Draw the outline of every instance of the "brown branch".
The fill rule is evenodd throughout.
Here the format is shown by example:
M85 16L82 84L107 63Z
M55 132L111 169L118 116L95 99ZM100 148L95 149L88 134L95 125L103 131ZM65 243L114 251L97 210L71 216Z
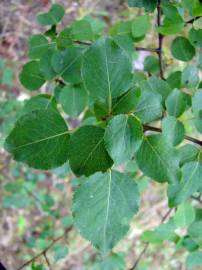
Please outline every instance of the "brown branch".
M52 270L52 268L49 260L45 251L43 255L44 256L46 263L49 269L50 270Z
M185 136L185 139L201 146L202 146L202 141L199 140L195 138L189 136Z
M162 132L161 128L159 128L147 125L144 125L144 131L154 131L160 133ZM199 140L195 138L189 136L185 136L185 139L201 146L202 146L202 141Z
M197 201L198 203L202 204L201 194L198 196L191 196L192 199Z
M154 52L159 53L159 48L149 48L139 47L135 47L136 51L143 51ZM81 41L76 41L78 40L75 41L73 42L77 44L89 46L93 44L91 42Z
M147 48L139 47L134 48L137 50L135 51L143 51L154 52L158 53L159 51L159 49L157 48Z
M73 227L68 227L70 228L66 229L64 233L60 236L52 240L51 244L47 247L41 252L36 255L31 259L26 262L17 269L18 270L20 270L27 266L33 262L37 259L42 256L46 256L46 258L47 258L46 254L48 250L52 248L55 243L63 239L68 233L72 228Z
M130 269L129 267L129 270L133 270L136 269L136 268L144 255L146 252L149 246L149 242L148 242L146 243L145 243L144 247L136 260L134 264Z
M136 269L139 264L139 262L140 262L142 258L145 254L149 247L150 243L148 242L146 242L144 246L144 247L139 255L136 260L132 267L127 270L132 270ZM173 208L169 209L168 210L166 213L162 218L160 224L164 223L164 222L171 213L173 209Z
M163 36L160 32L158 35L158 51L157 51L159 59L160 76L162 80L163 79L164 81L163 63L162 54L163 39ZM158 0L157 9L157 24L159 28L161 25L161 0Z
M65 86L65 85L64 81L58 78L56 78L55 81L57 83L61 86Z
M201 17L202 16L198 16L196 17L191 19L187 21L186 20L186 24L191 24L195 22L193 21L200 19Z
M147 125L144 125L144 129L145 133L147 131L154 131L160 133L163 131L159 128Z
M89 46L93 44L90 42L84 41L74 40L76 41L72 41L77 44Z

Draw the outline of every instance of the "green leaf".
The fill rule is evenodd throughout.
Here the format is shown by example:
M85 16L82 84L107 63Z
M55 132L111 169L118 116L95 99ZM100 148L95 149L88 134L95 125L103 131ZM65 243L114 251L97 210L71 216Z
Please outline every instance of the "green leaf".
M106 103L105 102L97 101L94 104L94 113L97 120L100 121L107 120L109 116L108 107Z
M61 49L64 49L69 47L73 45L73 43L71 34L71 30L68 26L67 28L64 28L64 30L60 32L56 39L57 47Z
M114 25L112 27L109 32L112 37L117 36L127 36L132 38L131 27L132 29L132 22L134 21L130 20L126 20L128 21L122 21L118 22Z
M45 79L40 70L39 62L37 61L30 61L24 65L22 70L19 76L20 81L24 87L31 91L36 90L37 90L45 83Z
M133 57L134 51L134 44L133 40L130 36L126 34L127 35L121 35L113 36L113 39L118 46L125 51L125 52L129 59L131 59Z
M191 237L187 235L185 236L184 236L181 243L184 248L185 248L190 252L194 251L198 249L198 245L190 238Z
M165 2L162 5L163 14L165 15L162 26L158 27L158 32L162 33L164 35L168 35L175 34L179 32L183 29L184 25L184 22L177 8L172 4Z
M154 76L152 76L146 81L144 81L140 82L141 89L146 89L151 92L152 91L160 94L161 95L163 100L165 100L169 94L170 94L172 90L168 83L165 81L158 78Z
M157 57L153 56L147 56L144 61L144 70L150 73L155 73L159 72L159 61Z
M102 19L101 19L93 17L89 15L88 15L83 18L83 19L88 22L90 23L93 33L97 36L99 36L104 30L106 26L105 20L104 22Z
M122 254L114 253L111 254L111 255L106 258L105 257L101 263L101 269L104 270L122 270L126 269L126 263L124 259Z
M58 51L53 54L51 61L52 66L55 72L61 76L66 82L75 83L73 84L80 83L81 81L81 72L82 54L83 50L81 48L73 47L69 48L62 51Z
M176 71L170 74L169 75L167 79L168 84L169 84L172 89L177 88L181 88L181 76L182 72L180 71Z
M146 175L150 177L159 182L167 182L174 183L178 182L179 174L179 156L177 155L177 151L166 142L162 135L152 135L145 137L143 142L136 154L137 163L141 171Z
M139 88L133 89L132 87L132 89L128 91L119 97L112 100L112 113L115 114L126 114L134 111L134 110L137 105L141 95L141 92Z
M174 22L165 18L162 26L161 26L157 28L158 32L165 36L170 35L176 34L182 31L184 27L184 23L177 23L177 24Z
M202 266L202 251L196 251L191 253L190 253L187 258L186 261L186 263L188 270L193 270L193 269L197 270L198 268L198 267Z
M188 233L193 240L200 246L202 246L202 221L197 221L193 223L192 223L188 229Z
M76 21L72 23L70 27L71 31L70 33L72 38L72 39L82 41L89 40L93 40L94 38L94 34L92 30L91 25L88 21L84 20L79 20L81 21Z
M128 176L118 172L112 171L105 173L97 173L86 179L76 191L73 200L73 214L75 223L83 237L91 241L96 248L100 249L102 253L106 254L106 252L114 247L126 234L129 228L129 222L133 216L133 215L137 213L139 205L139 193L135 181Z
M168 240L173 240L177 237L176 236L174 232L176 228L174 222L171 220L170 220L166 223L162 224L158 227L153 230L147 230L142 234L141 239L142 241L146 241L153 244L162 244L163 241Z
M164 118L162 122L162 134L163 136L170 145L175 146L182 142L184 140L185 134L185 129L183 124L173 116L168 116Z
M201 16L202 14L202 9L200 0L182 0L182 4L184 7L185 8L189 10L190 15L195 17L196 16Z
M148 89L141 88L141 95L138 103L134 111L135 115L141 120L143 124L151 122L161 117L162 111L162 107L161 102L162 104L162 99L161 95Z
M137 105L141 95L141 92L139 88L132 88L120 96L112 100L112 112L110 112L114 115L119 114L125 114L132 113ZM107 119L109 116L108 107L106 103L105 102L97 101L94 105L94 112L97 119L100 120Z
M183 114L186 109L187 103L187 99L186 94L177 89L174 89L167 98L165 102L166 108L168 112L169 115L173 116L178 118L179 117Z
M54 54L56 50L53 48L49 48L42 56L40 60L40 70L44 77L48 80L52 80L56 75L56 73L53 68L51 64L51 61L52 57Z
M202 168L201 153L199 152L196 160L189 162L184 164L182 168L182 178L179 184L173 185L170 186L168 192L169 199L170 203L170 205L175 206L185 201L192 195L200 188L202 187L201 178L202 172Z
M130 116L122 114L114 117L110 120L107 126L104 137L105 143L106 148L109 154L115 163L119 164L124 162L132 158L140 146L142 142L143 138L143 128L140 121L136 117L132 115Z
M65 13L64 7L58 4L53 4L49 11L45 13L40 13L37 15L37 19L39 23L39 24L44 25L55 25L59 23L62 19Z
M202 48L202 29L196 30L193 28L189 31L189 40L193 46L197 48L197 47Z
M34 270L44 270L45 269L43 265L39 264L41 265L37 264L36 265L34 261L31 266L31 269Z
M186 66L182 73L181 82L181 86L185 88L196 88L200 80L198 73L198 69L194 66L193 65L190 65Z
M192 223L195 219L195 211L193 207L189 202L185 202L178 207L174 217L174 221L177 227L187 227L192 224Z
M85 126L80 128L74 133L72 135L70 139L69 148L69 160L71 168L76 175L90 175L98 171L105 171L111 167L113 163L106 150L104 144L104 129L94 126Z
M87 106L88 100L88 96L86 91L82 85L76 86L75 86L67 85L69 86L65 86L61 91L59 95L59 102L62 106L63 109L69 116L74 117L78 116L85 108Z
M140 38L145 36L145 35L148 31L150 27L150 17L147 15L142 15L144 16L139 16L134 19L132 25L132 34L134 38Z
M178 9L177 8L177 7L172 4L168 2L163 2L161 6L162 7L163 13L167 19L168 19L177 24L178 23L183 23L183 20L180 14Z
M57 105L56 101L54 97L46 94L40 94L42 95L38 95L31 98L27 101L26 102L23 108L22 113L23 114L27 114L33 112L31 111L46 109L52 109L56 111L57 113Z
M187 39L183 37L176 37L172 43L171 48L172 55L177 59L183 61L190 61L195 55L195 49L191 44L188 39Z
M146 11L148 11L153 12L157 5L157 0L128 0L128 3L129 7L144 7Z
M67 152L69 137L68 133L68 129L64 120L59 114L51 109L47 109L45 110L40 110L34 111L21 117L16 123L15 127L7 138L5 142L5 149L12 155L15 160L23 162L27 164L31 167L38 169L50 169L61 166L67 159Z
M202 105L201 101L202 95L202 89L200 89L195 92L195 93L192 97L192 107L195 118L194 121L196 127L198 131L202 133L202 114L201 116L202 109Z
M188 162L195 160L199 152L199 150L195 145L189 144L185 144L187 145L184 145L178 149L180 157L180 166L181 166Z
M146 80L146 77L144 73L142 72L135 72L133 75L133 84L137 87L139 88L141 83Z
M47 39L44 35L38 34L30 36L28 40L29 56L32 59L40 59L43 54L48 50L49 46L48 40Z
M191 0L191 5L190 12L192 16L201 16L202 14L202 6L200 0L193 0L192 2Z
M112 99L119 96L128 90L131 84L132 76L131 72L132 68L131 63L124 51L112 40L109 38L101 38L94 44L88 49L84 56L84 58L82 70L82 74L85 85L91 96L96 100L107 101L108 105L108 111L111 112L112 103Z
M54 261L56 262L64 258L68 255L68 248L65 246L60 244L56 244L53 246L54 256Z

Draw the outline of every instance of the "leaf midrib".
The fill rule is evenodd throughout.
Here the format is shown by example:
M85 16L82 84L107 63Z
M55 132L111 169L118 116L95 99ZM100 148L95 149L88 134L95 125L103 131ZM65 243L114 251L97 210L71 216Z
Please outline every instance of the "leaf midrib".
M64 68L60 74L62 76L74 63L80 58L82 54L80 54L74 58L68 66Z
M109 216L110 201L111 191L112 175L111 175L112 173L110 169L109 174L109 181L108 188L107 203L106 213L106 217L103 230L103 239L104 253L105 253L107 249L106 244L106 232Z
M107 76L108 90L108 96L109 94L108 99L108 107L109 105L108 111L109 115L111 113L112 101L111 90L111 86L109 73L108 60L106 48L106 39L105 42L105 63Z
M102 137L101 140L98 141L98 142L90 152L87 157L84 161L82 165L80 166L80 170L85 167L86 164L92 155L93 153L101 143L104 139L104 137Z
M13 148L14 151L24 147L39 143L47 140L53 139L57 137L62 136L69 133L69 131L64 131L66 132L56 134L45 138L41 139L28 143L21 145L17 147Z

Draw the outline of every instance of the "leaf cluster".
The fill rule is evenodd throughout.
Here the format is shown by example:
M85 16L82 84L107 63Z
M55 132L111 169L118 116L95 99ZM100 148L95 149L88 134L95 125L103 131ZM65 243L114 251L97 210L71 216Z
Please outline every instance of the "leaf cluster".
M138 211L139 203L138 178L117 170L120 164L124 166L133 159L143 174L160 183L167 183L169 206L178 208L173 218L155 230L143 233L143 240L157 243L167 240L174 241L177 245L193 251L187 259L189 270L193 268L195 257L200 257L202 244L201 222L202 218L200 211L196 211L188 201L194 194L202 192L202 168L201 141L187 136L183 118L184 114L189 113L193 115L195 128L198 133L202 133L202 93L199 74L202 64L200 50L202 46L200 25L189 24L186 13L197 20L202 12L202 7L200 1L149 1L128 0L130 7L145 8L146 13L131 20L118 22L106 33L105 24L91 17L86 17L69 25L59 32L57 27L63 17L65 12L62 6L55 3L47 13L42 13L37 16L38 22L47 27L45 33L33 35L28 39L29 62L24 65L19 76L20 81L24 87L30 91L36 91L46 84L54 89L51 95L40 94L33 97L25 104L23 111L5 142L5 148L16 161L23 162L33 168L47 170L55 168L69 162L72 172L77 176L81 176L82 183L75 191L72 210L75 224L84 237L105 254L115 246L127 233L131 219ZM178 69L162 78L161 48L154 49L155 56L151 55L144 60L144 74L133 69L133 51L136 44L144 39L152 25L152 21L156 8L162 12L163 19L162 24L154 27L160 38L173 35L170 50ZM177 227L188 227L186 237L179 237L175 232ZM79 124L74 130L66 120L68 118L80 118ZM187 144L185 140L192 140L197 145ZM197 66L192 63L195 56L197 60ZM147 131L149 131L158 131L157 135ZM154 127L149 126L153 122Z

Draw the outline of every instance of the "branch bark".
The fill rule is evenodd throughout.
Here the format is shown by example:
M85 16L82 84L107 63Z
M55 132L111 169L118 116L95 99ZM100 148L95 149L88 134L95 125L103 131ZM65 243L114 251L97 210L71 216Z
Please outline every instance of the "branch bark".
M202 204L202 200L201 195L200 193L199 196L191 196L192 199L196 201L200 204Z
M139 47L135 47L136 51L143 51L154 52L159 53L159 48L149 48ZM73 42L77 44L89 46L93 44L94 43L82 41L75 41Z
M134 48L137 50L135 51L143 51L154 52L158 53L159 52L159 48L147 48L139 47Z
M51 264L46 253L46 251L43 255L45 259L47 265L49 269L50 270L52 270Z
M147 125L144 125L144 131L154 131L160 133L162 132L161 128L159 128ZM202 146L202 141L199 140L195 138L189 136L185 136L185 139L201 146Z
M164 81L163 63L162 54L163 39L163 36L160 32L158 35L158 51L157 51L159 59L160 76L162 80L163 79ZM157 24L159 28L161 25L161 0L158 0L157 7Z
M198 16L196 17L191 19L187 21L186 20L186 24L191 24L195 22L193 21L200 19L201 17L202 16Z

